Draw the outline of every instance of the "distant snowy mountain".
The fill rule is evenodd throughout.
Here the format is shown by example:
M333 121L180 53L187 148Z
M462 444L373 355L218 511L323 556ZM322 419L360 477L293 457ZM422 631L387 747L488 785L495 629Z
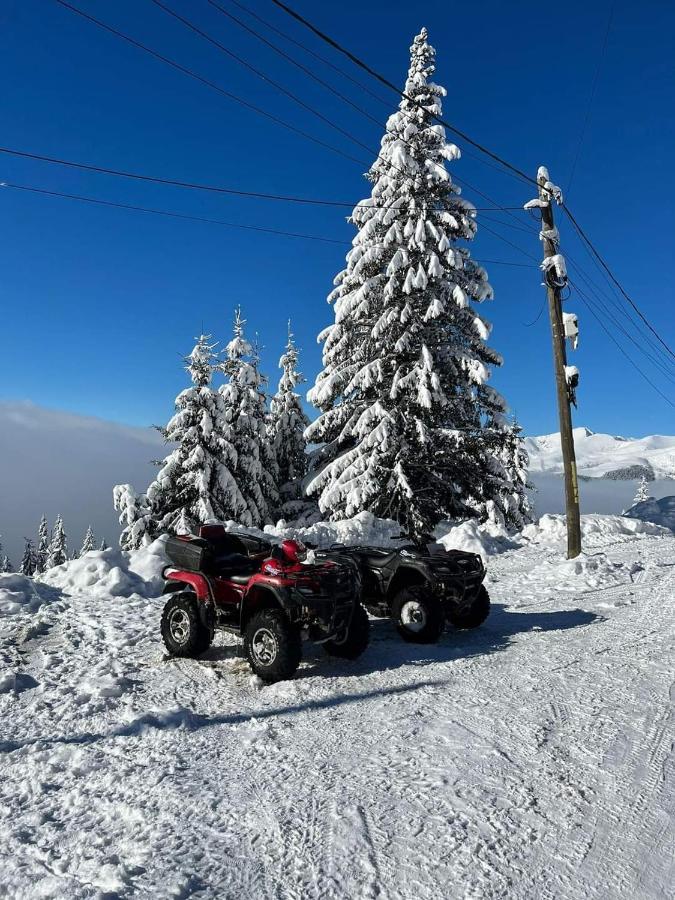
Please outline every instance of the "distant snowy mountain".
M619 480L636 480L645 475L649 481L656 479L675 479L675 436L653 435L641 438L627 438L605 434L595 433L586 428L575 428L574 435L579 476ZM530 473L562 474L563 469L560 438L558 433L527 438L525 443L530 457Z

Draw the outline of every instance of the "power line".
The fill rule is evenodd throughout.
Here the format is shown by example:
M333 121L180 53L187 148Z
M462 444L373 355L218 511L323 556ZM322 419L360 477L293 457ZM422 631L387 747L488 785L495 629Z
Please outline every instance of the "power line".
M605 302L606 300L618 314L624 317L629 327L636 331L645 340L650 353L629 333L619 321L613 320L617 326L626 336L633 343L656 365L662 367L667 377L673 377L666 367L672 367L674 363L654 340L650 333L642 329L641 321L631 318L629 309L621 304L615 295L605 293L589 276L570 255L565 254L566 261L584 282L587 288L611 318L612 315ZM656 360L651 354L657 354Z
M671 356L675 359L675 353L662 338L619 282L613 274L605 261L596 249L571 212L564 204L563 208L576 231L587 247L605 272L631 306Z
M306 234L271 228L264 226L242 224L179 213L123 203L104 200L81 195L67 193L12 183L4 183L2 187L44 195L122 209L152 214L167 217L188 220L241 229L250 230L335 244L350 245L349 242L326 237Z
M131 211L233 228L258 231L273 234L347 246L352 246L352 242L315 235L294 232L257 225L249 225L153 208L137 205L105 200L88 196L57 191L22 184L3 182L0 187L7 188L47 196L54 197ZM506 260L486 259L477 259L470 256L471 261L480 264L499 265L522 268L533 268L530 265Z
M597 62L589 96L581 129L574 159L571 169L567 187L567 194L570 191L580 156L583 143L587 130L589 124L591 111L597 88L607 45L615 6L615 0L611 0L607 22L603 40Z
M610 339L636 370L640 373L643 378L667 403L675 408L675 405L654 383L634 361L614 337L605 325L601 317L597 315L592 306L577 285L576 289L582 301L600 325Z
M280 0L272 0L273 3L316 35L388 88L418 108L424 108L419 103L358 57L349 51L338 42L319 29L304 17ZM432 117L445 127L457 134L460 138L476 148L519 178L529 183L537 184L536 180L483 145L473 139L456 127L439 116L427 110Z
M93 164L83 163L6 147L0 147L0 153L13 156L116 177L200 191L231 195L238 197L312 205L338 207L350 209L372 207L370 203L355 203L348 201L342 201L241 190L222 186L167 178L105 167ZM477 211L491 211L495 207L471 207ZM498 209L523 211L521 207L502 207ZM384 206L379 208L386 209L391 207Z
M283 50L233 14L228 11L214 0L206 0L211 6L223 15L270 48L319 84L356 110L367 116L373 122L381 126L380 120L373 116L329 83L321 78L312 71Z
M651 364L657 368L664 377L675 383L675 375L669 371L661 361L653 357L648 350L639 343L623 326L612 314L605 303L596 293L591 290L594 299L601 308L604 315L646 358ZM568 280L569 285L581 293L581 287L570 279Z
M297 40L268 21L255 12L236 0L230 0L234 5L253 18L286 40L312 56L341 75L384 106L389 107L389 103L375 93L366 85L353 77L345 70L335 64L305 44Z
M254 66L196 25L166 5L160 0L150 0L153 4L194 32L231 58L263 80L273 86L304 109L308 111L346 138L371 153L372 149L310 105L305 102L278 82Z
M102 29L152 56L167 65L214 90L223 96L259 114L292 132L349 160L363 166L363 162L338 148L311 135L225 89L183 65L153 49L83 11L65 0L54 0L58 4Z

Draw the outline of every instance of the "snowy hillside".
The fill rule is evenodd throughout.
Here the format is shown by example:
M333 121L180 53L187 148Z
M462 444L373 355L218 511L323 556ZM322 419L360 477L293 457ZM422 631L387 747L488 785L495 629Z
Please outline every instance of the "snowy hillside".
M635 439L594 433L586 428L575 428L574 434L578 471L581 476L622 480L637 480L645 473L648 479L675 479L675 436L654 435ZM530 457L530 471L534 474L539 473L560 474L563 470L559 433L527 438L526 447Z
M21 900L41 898L295 898L515 898L549 897L627 900L672 897L675 846L672 688L675 575L675 541L670 533L638 520L586 515L583 519L585 555L574 561L563 560L563 521L549 516L511 542L466 531L445 537L448 544L478 542L487 556L493 614L477 632L448 632L437 646L407 645L398 639L389 621L374 619L372 647L355 664L330 659L315 647L293 680L266 687L252 676L237 644L222 636L201 660L167 660L159 638L161 545L128 555L111 548L54 570L41 584L13 575L0 578L0 896ZM357 540L360 531L386 542L389 530L366 521L342 528Z

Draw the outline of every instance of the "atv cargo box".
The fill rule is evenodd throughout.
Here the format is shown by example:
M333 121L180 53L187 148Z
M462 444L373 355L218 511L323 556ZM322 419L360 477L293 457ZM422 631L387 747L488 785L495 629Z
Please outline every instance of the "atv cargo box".
M165 551L172 565L183 571L202 572L211 558L211 549L209 544L206 540L189 536L171 536L166 540Z

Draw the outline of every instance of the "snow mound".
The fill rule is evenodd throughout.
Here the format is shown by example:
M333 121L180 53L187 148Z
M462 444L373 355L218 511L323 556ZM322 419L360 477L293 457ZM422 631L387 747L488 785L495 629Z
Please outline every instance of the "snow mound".
M486 562L488 556L514 549L518 546L508 535L505 529L481 524L476 520L469 520L459 524L442 524L436 529L435 536L437 541L447 550L453 549L478 554ZM449 530L445 529L449 525Z
M631 581L631 571L622 564L610 561L605 553L581 554L575 558L563 560L554 559L543 562L522 575L525 582L534 582L547 588L565 592L580 592L593 591Z
M675 496L667 496L658 500L651 498L636 504L625 512L624 516L634 520L638 520L644 523L650 523L675 531Z
M160 593L163 582L161 576L162 567L167 563L163 548L164 540L160 538L148 546L130 553L113 548L100 551L90 551L79 558L48 570L40 579L47 584L58 588L68 594L88 594L98 596L111 596L127 598L136 595L152 597Z
M11 574L0 574L0 618L14 615L24 612L35 612L42 604L44 600L31 579L23 575L9 573Z
M603 515L596 514L581 516L581 525L582 539L594 536L607 537L618 536L663 535L664 529L650 522L644 522L637 519L629 519L623 516ZM519 536L528 543L552 545L566 540L566 517L561 515L548 515L543 516L536 522L525 527Z
M348 545L366 544L386 547L399 540L401 535L401 526L397 522L376 517L372 513L364 511L351 518L332 522L319 522L306 527L295 527L281 523L274 527L267 527L265 530L268 536L296 539L314 544L323 549L337 543Z

